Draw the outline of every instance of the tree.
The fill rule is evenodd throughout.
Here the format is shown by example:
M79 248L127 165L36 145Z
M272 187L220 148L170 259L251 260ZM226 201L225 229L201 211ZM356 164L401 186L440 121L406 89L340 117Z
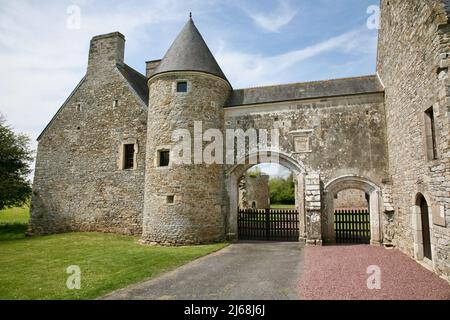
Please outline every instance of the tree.
M14 133L11 128L7 126L5 118L0 115L0 210L10 207L21 206L30 198L31 192L31 186L27 176L32 172L30 166L33 159L32 152L29 148L29 139L26 135Z
M279 178L274 178L269 181L270 199L271 204L295 204L295 184L293 180L293 176L292 174L286 179L282 178L278 177Z

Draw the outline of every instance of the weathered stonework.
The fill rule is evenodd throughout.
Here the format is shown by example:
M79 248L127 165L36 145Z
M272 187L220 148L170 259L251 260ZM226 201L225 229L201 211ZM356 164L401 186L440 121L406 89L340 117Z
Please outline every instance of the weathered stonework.
M119 33L93 39L90 54L88 72L77 88L57 114L39 140L34 181L29 234L40 234L74 231L98 231L128 234L140 234L142 230L143 198L147 117L146 105L130 87L115 64L123 64L123 56L115 52L123 52L124 39ZM132 138L137 141L136 170L122 170L118 162L123 141ZM118 104L114 108L114 100L118 100Z
M347 189L338 193L335 198L334 203L334 208L338 209L339 208L368 208L368 203L365 192L357 189Z
M419 193L425 195L430 211L435 206L442 208L445 213L446 226L437 225L430 219L432 249L433 257L432 264L437 272L450 278L450 152L449 145L450 79L448 75L448 54L450 50L450 28L448 24L448 13L444 6L449 1L427 0L413 1L383 0L381 28L379 35L378 56L378 73L386 88L387 141L389 150L389 163L392 186L392 200L394 207L393 223L395 236L392 242L411 256L421 260L421 242L414 236L417 230L421 234L421 229L413 228L413 219L416 215L416 200ZM431 107L434 111L437 146L437 160L427 159L424 125L424 112Z
M274 148L270 137L267 151L279 157L279 163L292 171L295 184L296 208L299 212L300 240L312 246L335 241L334 221L335 195L347 189L357 189L369 197L371 244L396 246L413 257L432 265L437 273L450 277L450 131L450 27L448 23L450 2L442 0L383 0L377 69L379 75L233 90L192 21L188 22L164 58L148 62L145 77L123 62L125 38L118 33L93 37L91 44L87 74L41 135L39 141L31 212L30 235L71 231L100 231L142 235L142 242L169 245L197 244L238 238L237 220L239 183L248 169L264 160L248 163L254 154L250 150L237 160L247 160L236 164L204 163L192 149L190 163L180 164L173 161L177 142L171 138L175 130L184 129L203 149L212 141L200 141L198 135L212 128L224 134L226 129L278 129L280 134L279 146ZM425 259L419 199L426 198L430 221L432 260ZM124 171L124 144L134 144L133 167ZM434 113L436 147L430 146L430 117L425 118L425 111ZM169 166L160 166L161 151L171 151ZM187 85L187 93L177 89L179 81ZM202 126L200 133L195 130L196 124Z
M206 165L201 159L199 164L178 164L172 163L167 167L159 167L156 159L158 150L164 149L171 150L175 144L172 139L172 132L177 129L187 129L194 141L194 121L202 121L203 133L209 129L223 130L223 105L229 94L230 88L227 82L217 77L194 72L190 73L170 73L150 79L149 86L151 106L148 113L148 132L147 145L144 222L142 241L150 243L173 244L189 244L219 241L225 239L225 225L226 213L224 209L224 188L223 167L218 164ZM188 82L188 92L184 93L175 92L177 80L184 80ZM167 203L167 196L174 196L174 203ZM206 142L201 143L206 146Z
M269 180L269 176L265 175L251 176L247 175L243 177L240 186L240 190L239 201L240 199L239 207L245 209L270 209Z

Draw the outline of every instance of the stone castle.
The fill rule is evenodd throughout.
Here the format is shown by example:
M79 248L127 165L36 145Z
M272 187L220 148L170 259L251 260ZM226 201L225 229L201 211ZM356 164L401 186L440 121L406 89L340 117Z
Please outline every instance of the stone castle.
M279 149L269 151L279 156L280 164L293 171L296 187L296 207L299 214L300 240L311 246L334 241L334 197L341 190L358 189L367 194L370 213L371 244L391 244L434 269L438 273L450 279L450 150L449 146L450 92L450 0L382 0L377 63L377 74L369 76L234 90L190 18L162 60L147 61L146 75L141 74L124 63L125 37L118 32L94 37L91 42L86 74L39 137L29 231L30 235L77 231L93 231L140 235L143 243L172 245L205 243L239 238L237 223L239 180L252 165L244 161L237 164L175 164L171 161L172 131L185 128L194 134L194 121L201 121L203 132L212 129L278 128L281 134Z

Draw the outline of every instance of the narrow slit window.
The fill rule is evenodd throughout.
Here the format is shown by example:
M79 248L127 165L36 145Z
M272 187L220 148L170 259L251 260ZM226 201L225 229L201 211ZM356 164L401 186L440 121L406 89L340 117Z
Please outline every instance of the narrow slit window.
M167 150L161 150L163 151L159 151L159 167L165 167L169 166L170 158L170 152Z
M425 130L426 140L427 156L428 160L436 160L437 158L437 144L435 126L435 120L434 115L433 108L431 108L426 111L425 112Z
M134 144L127 144L125 145L124 146L124 166L123 166L125 170L134 168L134 157L135 149Z
M119 103L119 99L118 101L117 99L113 101L113 106L114 108L118 107Z
M186 81L181 81L177 82L177 92L180 93L186 93L188 88L187 83Z

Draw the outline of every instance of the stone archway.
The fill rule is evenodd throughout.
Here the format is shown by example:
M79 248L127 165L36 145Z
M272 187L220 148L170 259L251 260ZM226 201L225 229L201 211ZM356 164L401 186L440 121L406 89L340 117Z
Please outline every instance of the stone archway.
M370 227L371 238L370 243L373 245L378 245L382 243L381 223L380 225L381 217L381 189L376 184L365 178L357 176L349 175L347 176L342 176L332 180L326 184L324 188L325 206L325 213L322 231L324 238L329 242L335 242L334 221L334 195L341 191L348 189L358 189L363 191L369 195Z
M245 159L240 159L239 163L246 163L234 165L226 174L226 186L228 194L228 199L229 203L227 219L227 238L230 240L237 240L238 236L238 223L237 219L238 215L238 207L239 195L238 184L240 179L247 170L256 165L266 163L263 161L260 162L257 153L246 155ZM295 187L295 202L299 215L299 222L300 228L299 232L301 241L306 239L305 199L304 195L305 183L305 177L306 171L302 163L299 162L286 153L270 151L268 153L276 154L279 160L278 164L282 165L291 171L294 175ZM248 164L248 159L255 159L258 158L258 162L254 164Z

